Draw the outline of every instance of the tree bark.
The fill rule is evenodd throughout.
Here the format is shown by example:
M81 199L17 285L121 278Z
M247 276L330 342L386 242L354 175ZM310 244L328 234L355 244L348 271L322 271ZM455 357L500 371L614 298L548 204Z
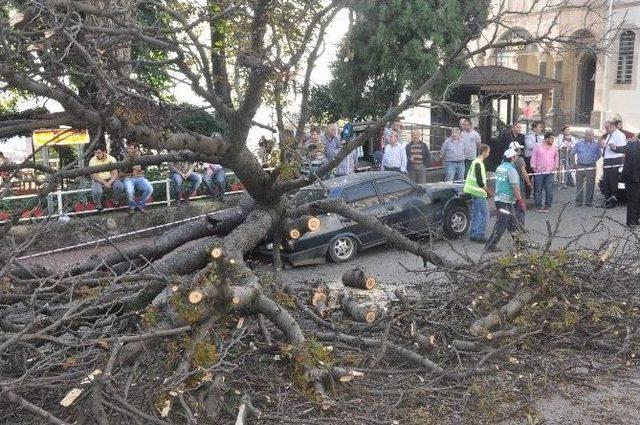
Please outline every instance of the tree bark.
M340 296L339 300L343 312L352 319L356 321L368 323L372 323L376 320L377 314L377 308L370 306L365 306L361 305L352 297L350 293L345 291Z
M371 290L376 286L376 279L372 276L367 276L363 270L357 268L345 272L342 276L342 283L346 286L354 288L362 289Z

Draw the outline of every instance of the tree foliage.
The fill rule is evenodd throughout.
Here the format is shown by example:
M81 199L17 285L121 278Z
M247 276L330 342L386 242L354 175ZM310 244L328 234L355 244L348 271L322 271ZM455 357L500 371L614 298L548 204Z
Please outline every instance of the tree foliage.
M397 104L403 92L417 88L440 66L439 59L451 52L464 37L478 31L476 22L486 16L486 1L474 2L459 0L378 0L374 1L354 1L351 8L355 19L341 46L338 57L332 66L333 79L328 85L315 88L312 98L313 117L321 122L327 118L370 119L380 116L390 107ZM464 69L462 65L447 68L444 80L432 90L432 95L440 93L447 84L459 77Z

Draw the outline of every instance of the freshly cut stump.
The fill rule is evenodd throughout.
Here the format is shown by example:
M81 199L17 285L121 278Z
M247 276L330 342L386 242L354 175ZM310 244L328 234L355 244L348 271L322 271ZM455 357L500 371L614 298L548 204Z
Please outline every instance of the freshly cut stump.
M322 318L326 318L329 314L328 301L328 291L325 285L321 285L316 288L312 294L311 298L310 303L315 309L316 313Z

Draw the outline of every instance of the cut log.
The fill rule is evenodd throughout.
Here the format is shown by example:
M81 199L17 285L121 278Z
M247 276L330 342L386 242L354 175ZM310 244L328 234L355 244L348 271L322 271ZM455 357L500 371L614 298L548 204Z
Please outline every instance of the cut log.
M351 318L356 321L368 323L372 323L376 320L377 314L377 309L372 306L364 306L359 304L348 292L343 292L340 297L340 304L343 312Z
M314 232L320 229L321 224L319 219L316 217L306 215L301 217L297 219L288 221L286 226L287 230L287 235L292 239L298 239L303 235L308 232Z
M485 347L480 342L476 341L472 341L460 340L457 339L452 341L451 345L457 349L467 351L474 351L472 352L482 351Z
M436 336L432 335L428 337L419 334L415 334L414 336L417 346L422 348L426 350L431 350L436 347Z
M188 295L188 299L191 304L197 304L201 302L203 298L204 294L203 293L200 289L196 289L191 291Z
M326 318L329 314L328 301L328 292L326 286L320 284L314 291L311 297L310 304L314 307L317 314L322 318Z
M541 286L535 289L525 287L520 289L508 303L501 308L493 310L486 316L475 321L471 326L469 330L472 335L477 336L481 335L485 336L493 329L505 322L509 320L521 311L523 307L533 300L538 295L541 290Z
M522 332L517 329L506 329L504 330L500 330L492 332L490 332L486 335L486 339L491 340L495 340L503 338L508 338L517 336Z
M221 258L223 254L223 252L222 248L218 247L216 247L212 249L211 254L212 258L217 259Z
M366 275L363 270L357 268L348 271L344 273L342 277L342 281L345 286L361 289L371 290L375 287L376 281L374 277Z

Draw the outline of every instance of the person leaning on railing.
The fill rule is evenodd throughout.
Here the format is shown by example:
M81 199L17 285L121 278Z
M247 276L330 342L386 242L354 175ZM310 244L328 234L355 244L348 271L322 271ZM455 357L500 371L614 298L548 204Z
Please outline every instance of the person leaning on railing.
M141 165L137 165L122 171L123 182L129 208L129 214L133 214L137 210L144 214L146 203L153 192L153 187L144 176L144 171ZM127 140L125 159L127 161L136 159L142 156L139 146L135 141ZM139 200L135 200L134 196L137 189L142 192Z
M118 170L112 170L91 174L92 184L92 196L96 208L99 212L103 210L102 201L103 188L113 189L115 206L119 206L119 202L124 188L123 182L118 177ZM89 166L99 166L111 164L117 162L115 158L107 153L106 147L97 144L93 151L94 155L89 162Z

